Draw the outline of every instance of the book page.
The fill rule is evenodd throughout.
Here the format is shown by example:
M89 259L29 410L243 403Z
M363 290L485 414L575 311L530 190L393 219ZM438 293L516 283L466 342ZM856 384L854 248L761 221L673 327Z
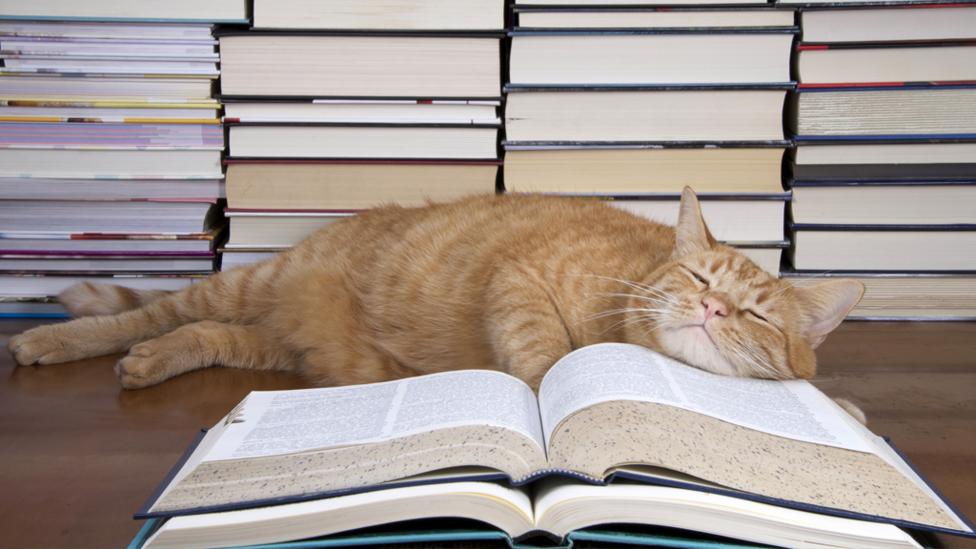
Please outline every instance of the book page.
M546 442L562 420L577 411L601 402L617 400L633 400L672 405L777 436L865 452L874 452L874 446L852 428L843 417L844 412L815 387L802 380L779 381L721 376L688 366L637 345L608 343L585 347L569 354L556 363L544 377L539 393L539 403Z
M204 457L205 461L259 457L371 443L449 427L473 425L501 427L515 431L535 441L541 451L544 447L537 405L533 391L522 381L503 373L483 369L443 373L375 384L316 389L262 392L252 392L230 417L236 419L226 429L220 440Z

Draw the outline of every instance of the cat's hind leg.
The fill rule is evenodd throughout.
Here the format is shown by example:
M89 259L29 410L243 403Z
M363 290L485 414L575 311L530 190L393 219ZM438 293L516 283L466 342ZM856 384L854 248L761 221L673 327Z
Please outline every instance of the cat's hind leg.
M58 301L75 317L116 314L141 307L156 300L173 293L165 290L137 290L111 284L100 284L88 282L80 282L69 287L58 295Z
M267 370L286 370L295 368L300 358L282 347L280 342L268 335L266 330L256 326L227 324L213 321L201 321L182 326L167 334L135 345L126 356L116 364L115 371L122 386L128 389L142 388L157 384L170 378L190 371L216 365L240 368Z

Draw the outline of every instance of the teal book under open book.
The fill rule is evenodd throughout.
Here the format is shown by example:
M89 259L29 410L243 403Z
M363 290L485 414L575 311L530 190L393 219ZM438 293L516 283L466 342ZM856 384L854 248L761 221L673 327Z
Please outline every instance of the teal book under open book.
M723 377L694 369L640 347L622 344L600 344L576 350L555 364L541 384L538 397L520 380L499 372L479 370L458 371L361 386L252 393L193 446L136 517L156 519L144 547L229 547L319 538L355 529L429 518L455 517L488 523L516 542L541 533L566 543L571 534L592 526L620 523L676 528L778 546L917 547L905 528L973 536L973 527L883 439L874 435L809 383Z

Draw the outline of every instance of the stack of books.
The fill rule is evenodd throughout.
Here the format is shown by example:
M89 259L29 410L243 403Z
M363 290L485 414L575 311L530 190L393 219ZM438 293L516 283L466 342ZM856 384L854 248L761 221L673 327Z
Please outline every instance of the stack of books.
M910 3L906 5L852 5L812 3L801 12L802 41L797 48L798 86L794 120L797 142L792 184L793 278L802 283L827 276L854 276L866 284L865 297L851 315L859 318L926 319L976 318L976 166L976 20L976 4Z
M460 3L441 0L356 1L256 0L254 7L254 24L252 30L220 34L222 62L221 94L228 131L227 191L230 234L223 256L222 269L259 260L290 246L317 229L356 212L385 204L409 206L454 199L471 193L495 193L499 162L498 141L501 122L497 112L501 99L500 43L505 26L503 0L482 0Z
M47 2L4 5L0 14L3 65L0 69L0 289L0 315L63 315L50 298L77 281L111 278L112 282L139 288L176 289L213 270L219 213L214 204L223 194L221 161L224 139L212 87L218 76L218 55L210 21L241 21L246 17L243 2L221 2L177 9L146 2L130 4Z
M583 347L562 358L547 373L536 395L524 382L498 371L463 370L366 385L287 391L253 392L197 441L136 516L150 519L129 549L255 546L289 548L359 546L428 541L495 540L516 547L571 547L574 541L604 542L609 547L638 546L701 548L778 547L922 548L908 531L931 531L974 537L973 526L929 486L883 437L876 436L808 382L731 378L698 370L635 345L608 343Z
M504 186L507 192L535 192L614 199L612 204L669 224L676 220L680 191L688 184L699 194L705 219L719 240L739 245L769 271L778 274L784 241L783 223L788 195L782 185L782 161L789 142L784 139L783 114L786 93L794 86L790 79L790 53L795 32L793 10L772 8L764 3L721 2L719 7L700 2L668 7L629 6L520 0L515 3L517 25L511 33L510 82L507 86Z

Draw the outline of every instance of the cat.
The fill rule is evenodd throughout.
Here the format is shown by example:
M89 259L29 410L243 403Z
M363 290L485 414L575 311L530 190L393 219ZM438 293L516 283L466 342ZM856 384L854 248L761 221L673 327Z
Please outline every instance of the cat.
M536 389L547 369L558 359L577 347L609 340L639 344L715 374L777 379L809 378L816 373L815 348L860 299L864 286L852 280L834 280L803 289L770 275L730 247L717 243L706 227L694 192L684 189L676 228L655 223L597 201L530 195L490 195L415 208L383 206L323 228L293 248L263 262L219 273L177 292L141 291L82 282L59 295L64 306L80 319L33 328L11 339L8 347L19 364L51 364L128 351L114 369L123 388L132 389L150 386L182 373L212 365L297 372L318 385L367 383L462 368L489 368L511 373Z

